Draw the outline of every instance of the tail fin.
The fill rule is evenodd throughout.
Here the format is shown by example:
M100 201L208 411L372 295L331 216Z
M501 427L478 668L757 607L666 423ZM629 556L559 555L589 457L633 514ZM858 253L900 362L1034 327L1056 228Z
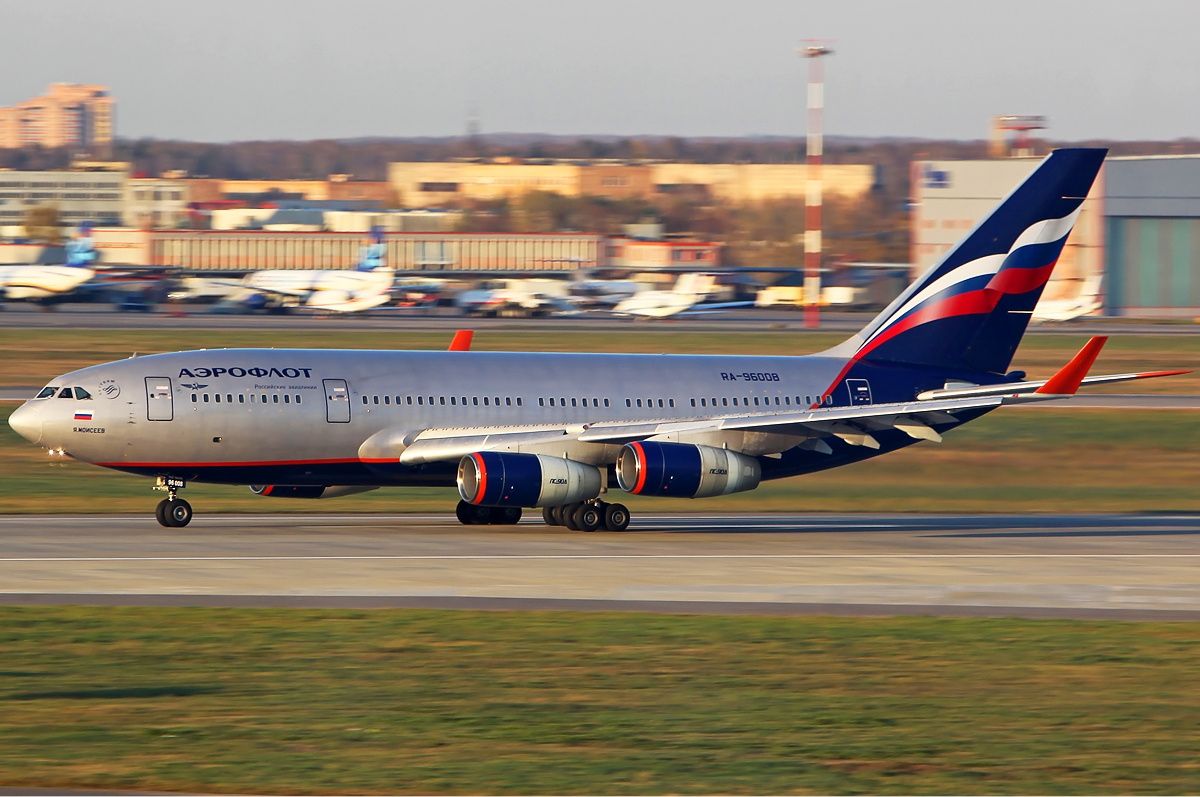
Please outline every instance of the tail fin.
M934 366L967 371L1005 373L1106 154L1106 149L1057 149L954 248L859 333L831 352L860 360Z
M359 260L354 270L367 272L375 270L383 266L386 248L382 228L376 225L370 229L370 243L363 247Z
M69 240L65 248L67 260L66 265L71 267L84 268L91 268L95 263L98 257L91 236L92 226L90 222L84 222L79 226L77 236Z

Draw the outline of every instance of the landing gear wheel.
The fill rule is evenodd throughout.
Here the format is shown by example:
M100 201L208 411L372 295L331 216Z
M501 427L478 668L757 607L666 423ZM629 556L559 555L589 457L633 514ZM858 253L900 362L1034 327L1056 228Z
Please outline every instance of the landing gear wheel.
M592 532L597 530L603 522L603 512L595 504L585 503L576 508L573 514L574 527L578 530L586 532Z
M455 514L460 523L464 525L474 525L480 522L479 517L481 508L467 502L460 500L456 506Z
M523 513L521 507L494 508L491 513L491 523L501 525L515 525L519 523Z
M580 530L576 522L576 516L581 504L570 504L564 506L559 509L559 515L562 520L562 525L571 530L576 531Z
M606 505L604 512L604 516L603 525L606 530L613 531L624 531L628 526L631 519L628 509L624 505L617 503Z
M156 517L162 525L169 527L176 528L187 526L193 517L193 509L185 499L176 498L162 500L156 509Z
M544 522L549 526L555 526L562 525L556 516L556 507L544 507L542 513Z
M553 508L553 516L555 521L555 525L561 526L569 528L569 519L570 513L568 510L571 505L561 505Z

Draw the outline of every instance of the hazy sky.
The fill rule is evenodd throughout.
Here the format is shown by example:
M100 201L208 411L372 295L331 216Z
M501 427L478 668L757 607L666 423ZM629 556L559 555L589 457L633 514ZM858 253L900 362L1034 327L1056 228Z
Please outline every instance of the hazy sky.
M838 134L983 138L993 113L1047 114L1054 139L1200 137L1200 4L1189 0L1037 0L910 0L906 2L758 0L670 2L605 0L589 3L548 0L378 2L374 0L200 1L126 0L111 3L0 0L0 25L6 33L0 55L0 105L39 94L52 80L111 84L118 103L118 135L206 140L462 134L470 108L477 108L484 131L685 135L804 134L804 62L794 52L804 37L832 37L836 54L827 60L827 132Z

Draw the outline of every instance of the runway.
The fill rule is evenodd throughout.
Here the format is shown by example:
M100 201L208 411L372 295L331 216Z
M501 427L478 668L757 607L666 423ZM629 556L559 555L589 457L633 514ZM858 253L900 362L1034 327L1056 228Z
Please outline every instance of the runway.
M762 614L911 614L1200 620L1200 515L963 516L859 515L705 515L637 515L630 532L585 534L550 528L528 519L515 527L462 527L449 516L261 515L199 516L186 530L162 529L149 517L7 516L0 518L0 604L190 605L332 607L418 607L606 610Z

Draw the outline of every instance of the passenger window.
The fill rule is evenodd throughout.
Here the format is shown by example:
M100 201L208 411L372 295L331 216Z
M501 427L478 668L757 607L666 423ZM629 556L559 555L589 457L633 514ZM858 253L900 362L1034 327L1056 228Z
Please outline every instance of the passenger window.
M278 404L279 402L279 395L277 394L272 394L272 399L273 403Z
M453 407L457 405L457 397L452 396L451 398L450 396L450 403Z
M759 397L755 396L753 400L754 406L760 406L760 401Z
M390 396L386 396L385 395L384 400L385 405L390 405L391 403L391 398Z
M51 397L55 394L57 388L48 386L43 388L35 397L35 399L43 399Z
M446 402L446 397L442 396L443 397L439 397L439 403L441 406L445 406Z
M375 405L379 405L379 396L377 395L373 397L373 404Z
M467 397L463 396L462 398L461 396L461 402L462 406L467 406Z
M727 397L723 398L722 399L722 405L727 407L728 405L729 407L729 401ZM736 404L736 399L735 402Z
M735 396L733 399L733 404L734 406L738 406L738 400Z
M505 401L506 406L510 406L512 405L512 401L511 397L507 397L506 396Z
M238 395L239 403L244 404L245 402L245 394L240 394Z
M631 399L627 398L625 401L627 408L632 407L632 403Z
M573 407L577 407L577 399L572 397L571 402L571 406Z
M673 408L675 407L675 403L673 398L672 398L668 400L668 403L669 407Z
M418 405L422 405L424 404L423 397L418 395L417 399L417 403Z
M284 397L284 403L289 403L290 405L290 394L284 394L283 399Z
M197 394L193 393L191 395L191 399L192 403L197 403L198 399L197 398Z
M367 405L369 402L368 396L364 395L362 397L362 401L363 405Z
M413 398L411 395L406 397L406 404L410 406L413 404ZM397 403L399 403L399 396L397 399Z
M521 397L517 397L517 406L523 406L523 401Z
M473 406L478 406L479 404L479 399L478 397L474 397L473 396L472 401ZM464 402L465 404L465 400L464 398Z
M226 394L226 399L227 403L233 403L233 398L232 394Z
M208 403L210 402L210 398L209 394L203 394L203 401L204 403Z
M785 396L784 398L785 404L790 406L791 404L791 397L789 396Z
M90 400L92 397L90 393L81 387L75 387L75 396L76 400Z
M539 402L539 406L545 406L545 399L541 397L539 397L538 402Z
M604 402L604 407L607 408L610 406L609 399L605 397Z
M500 397L497 396L492 398L494 398L494 406L499 406L501 405L501 401ZM487 404L486 397L485 399L485 405Z
M692 398L691 400L690 398L690 405L691 407L695 407L697 406L696 399Z
M638 408L642 408L642 398L641 400L640 398L636 400L636 404Z
M301 401L302 396L300 394L296 394L295 399L295 403L299 404Z
M219 394L214 394L214 397L215 403L221 403L221 395Z

